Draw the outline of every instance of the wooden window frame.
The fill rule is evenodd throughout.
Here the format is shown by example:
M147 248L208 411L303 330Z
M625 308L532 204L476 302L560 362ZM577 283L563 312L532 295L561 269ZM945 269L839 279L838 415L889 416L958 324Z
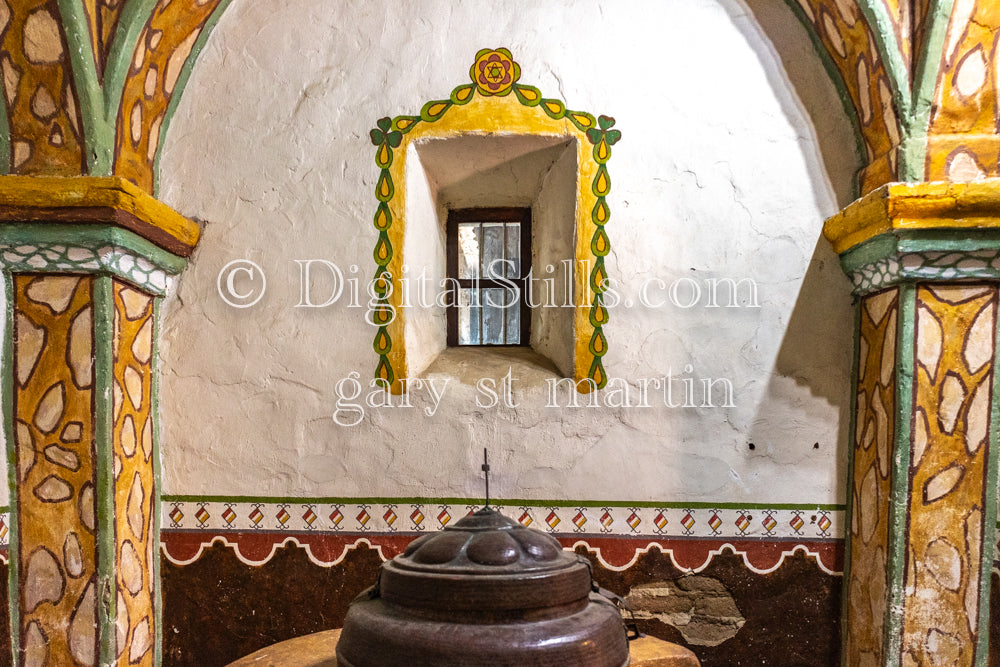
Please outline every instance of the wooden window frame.
M447 343L449 347L485 348L508 347L530 347L530 324L531 310L527 303L527 284L531 269L531 209L523 207L482 207L482 208L449 209L446 227L446 266L449 297L447 312ZM491 288L508 288L505 284L497 280L481 278L458 279L458 224L472 222L520 222L520 277L504 279L520 286L520 344L460 344L458 328L459 314L459 295L455 287L484 289Z

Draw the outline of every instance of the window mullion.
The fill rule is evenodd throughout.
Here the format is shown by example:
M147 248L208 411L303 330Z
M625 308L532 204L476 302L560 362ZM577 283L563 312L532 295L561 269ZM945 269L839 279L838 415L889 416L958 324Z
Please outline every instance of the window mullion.
M483 297L481 285L478 285L475 290L478 305L478 318L479 322L478 335L478 344L483 346L484 342L483 313ZM477 276L480 282L484 278L483 267L484 232L482 223L478 223L478 251L479 255Z

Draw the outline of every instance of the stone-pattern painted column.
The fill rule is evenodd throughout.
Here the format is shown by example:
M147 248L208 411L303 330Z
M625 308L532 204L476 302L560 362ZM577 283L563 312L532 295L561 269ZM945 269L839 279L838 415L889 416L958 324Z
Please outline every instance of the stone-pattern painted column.
M154 560L158 555L156 532L151 520L156 501L156 477L153 464L152 363L154 312L153 298L119 281L113 281L113 346L114 362L112 392L113 396L114 501L115 569L117 573L117 643L123 663L126 656L128 664L151 664L150 652L155 636L156 612L154 606L156 586Z
M989 583L989 567L984 568L983 545L991 541L991 534L984 534L985 504L996 502L995 485L989 484L990 410L994 372L997 293L996 285L919 284L916 291L915 357L913 422L908 477L908 512L904 579L903 664L974 664L974 651L985 660L979 640L980 582Z
M13 275L15 335L14 373L16 378L14 401L18 486L16 519L19 537L19 562L24 563L19 598L24 664L96 664L98 655L111 653L123 664L151 665L155 625L153 559L155 550L149 523L155 501L151 410L153 298L110 277L17 274ZM113 430L109 449L105 444L108 406L95 395L95 374L97 389L107 395L109 371ZM115 590L114 608L104 599L99 609L99 591ZM113 333L100 325L112 320Z
M896 348L898 327L899 289L889 289L862 299L857 315L859 327L855 422L852 438L852 470L849 494L851 500L850 533L847 557L852 566L845 582L849 602L847 645L848 664L859 664L863 655L871 656L877 665L882 663L882 642L887 588L886 561L889 547L888 508L890 493L890 472L895 445L896 381Z
M1000 183L889 185L854 203L826 222L825 230L861 298L857 312L856 390L849 472L849 528L845 572L844 665L978 665L987 661L989 574L993 559L997 468L997 401L995 397L997 318L1000 278Z
M158 296L163 294L168 276L182 269L185 260L172 251L193 249L197 226L117 179L67 179L49 183L52 207L39 200L39 181L9 177L0 184L21 189L22 200L0 207L0 218L22 215L27 221L0 225L0 250L7 288L8 328L14 332L6 352L11 376L4 380L12 399L6 408L5 429L12 472L11 607L15 660L18 665L159 665L158 524L158 460L155 423L154 348ZM69 225L27 222L57 216Z
M96 645L96 610L97 562L95 498L93 355L93 277L20 275L14 277L14 400L17 484L18 492L12 513L19 539L14 560L21 568L18 600L24 664L57 664L71 657L84 664L94 664Z

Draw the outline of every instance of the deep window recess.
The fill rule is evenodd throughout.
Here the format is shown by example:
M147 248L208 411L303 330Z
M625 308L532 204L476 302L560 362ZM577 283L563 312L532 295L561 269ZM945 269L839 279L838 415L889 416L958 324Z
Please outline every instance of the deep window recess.
M452 292L448 312L448 346L524 346L529 344L530 313L527 306L525 284L530 271L531 251L531 208L473 208L449 210L447 225L447 271Z

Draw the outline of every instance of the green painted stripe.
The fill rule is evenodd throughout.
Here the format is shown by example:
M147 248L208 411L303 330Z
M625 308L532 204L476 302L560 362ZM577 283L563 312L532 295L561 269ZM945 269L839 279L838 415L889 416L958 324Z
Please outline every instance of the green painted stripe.
M983 229L952 229L946 230L898 232L898 247L900 252L970 252L980 250L993 250L1000 249L1000 241L995 230Z
M924 180L928 146L927 138L934 95L944 56L945 39L953 6L955 0L931 0L931 4L925 20L925 38L922 51L919 55L915 69L911 109L910 134L912 140L900 156L900 170L908 177L903 180L920 181Z
M890 494L888 508L887 587L888 598L883 629L883 664L887 667L898 667L900 658L905 586L905 562L910 491L910 473L911 423L914 399L914 347L917 287L911 283L899 287L899 303L897 320L896 369L896 404L894 412L895 432Z
M6 97L0 94L0 175L6 175L10 173L11 169L11 133L8 115Z
M65 245L77 245L93 249L108 245L120 247L146 259L157 267L170 274L176 274L185 268L188 260L167 251L129 230L107 225L86 225L35 223L0 225L0 243L16 245L60 244Z
M889 233L877 236L841 254L840 259L843 270L849 275L859 269L875 262L898 254L897 244L898 240L894 234Z
M7 271L2 273L4 300L4 338L0 363L3 369L0 384L2 388L3 432L6 445L7 481L11 506L18 506L18 491L16 448L14 426L14 362L13 345L15 296L14 291L14 277ZM20 516L14 512L10 517L8 552L8 611L10 620L12 657L11 665L18 664L20 639L19 576L20 563L19 548Z
M816 31L816 27L796 0L784 0L786 4L806 30L815 52L833 84L843 107L844 112L854 131L855 143L854 147L857 164L864 165L867 159L867 151L861 126L859 113L851 96L847 85L841 73ZM852 183L852 198L860 197L860 183L856 173Z
M928 141L926 131L918 131L911 134L904 135L901 139L898 154L898 172L896 180L907 182L919 182L924 180L923 176L925 172L924 165L924 160L927 151Z
M161 124L153 166L153 196L157 198L159 191L159 167L162 150L167 131L191 74L191 72L209 37L222 15L229 6L232 0L222 0L209 16L196 40L188 57L183 65L175 86L174 92L165 111L163 120Z
M890 232L874 237L843 253L840 257L842 269L849 274L882 259L893 258L905 253L944 252L956 252L965 253L983 250L1000 250L1000 240L993 230L975 229L947 229L945 230L923 230Z
M859 373L861 328L863 313L863 300L857 300L854 306L854 327L852 361L850 380L850 398L848 403L851 407L849 418L847 450L848 454L845 517L843 529L845 544L843 574L843 584L841 588L841 646L846 648L848 636L850 578L851 562L851 525L854 496L854 486L855 438L857 415L858 377ZM841 650L841 665L846 667L847 651Z
M114 128L104 115L103 93L97 75L93 47L83 4L75 0L57 0L69 50L74 88L79 99L79 109L82 120L85 157L89 175L110 175L112 170L112 155L114 136Z
M128 0L125 4L119 17L104 72L103 82L104 98L104 117L111 126L115 126L124 92L125 81L137 46L137 41L141 32L148 22L157 0Z
M115 628L117 597L115 593L117 587L115 561L115 488L113 474L113 402L111 389L113 381L113 298L112 277L98 275L94 280L93 307L94 319L94 425L97 522L97 558L98 622L100 642L98 665L113 664L115 655Z
M678 502L571 500L533 499L491 499L491 504L501 506L559 507L631 507L677 509L729 509L827 511L839 511L846 507L842 504L738 503L726 502L715 503L705 502ZM266 497L247 496L181 495L163 494L162 501L169 502L210 503L315 504L345 504L394 505L409 504L482 505L483 498L435 497Z
M898 116L900 135L908 134L911 103L908 65L905 61L893 23L885 3L878 0L859 0L858 5L865 17L876 43L876 47L884 63Z
M153 571L152 580L155 584L153 588L154 621L154 665L158 666L162 664L163 623L162 606L162 589L160 569L160 559L161 494L162 474L160 455L160 434L159 405L160 369L155 360L159 360L159 353L161 329L161 314L162 298L154 298L153 307L152 364L150 402L150 417L152 421L152 459L154 492L153 496L151 524L149 538L154 546L152 567Z
M566 533L556 531L553 536L563 539L589 539L593 538L612 539L617 541L632 540L648 543L653 540L672 542L749 542L766 544L783 543L793 545L832 545L836 547L844 539L840 537L816 537L796 536L788 537L752 535L698 535L609 533L591 532L587 531ZM213 528L207 527L190 529L166 529L163 534L171 536L177 535L228 536L243 534L283 536L391 537L425 535L438 529L432 527L430 530L354 531L255 529L237 528ZM843 577L843 573L833 572L833 576Z
M989 644L991 608L990 604L992 567L997 554L997 536L989 529L997 524L997 512L996 491L998 487L998 462L1000 458L1000 383L1000 357L997 353L1000 349L1000 328L994 322L995 331L992 373L992 393L989 434L987 443L986 478L983 499L983 534L981 542L983 546L979 574L979 602L977 624L976 658L978 663L985 663L989 654Z

